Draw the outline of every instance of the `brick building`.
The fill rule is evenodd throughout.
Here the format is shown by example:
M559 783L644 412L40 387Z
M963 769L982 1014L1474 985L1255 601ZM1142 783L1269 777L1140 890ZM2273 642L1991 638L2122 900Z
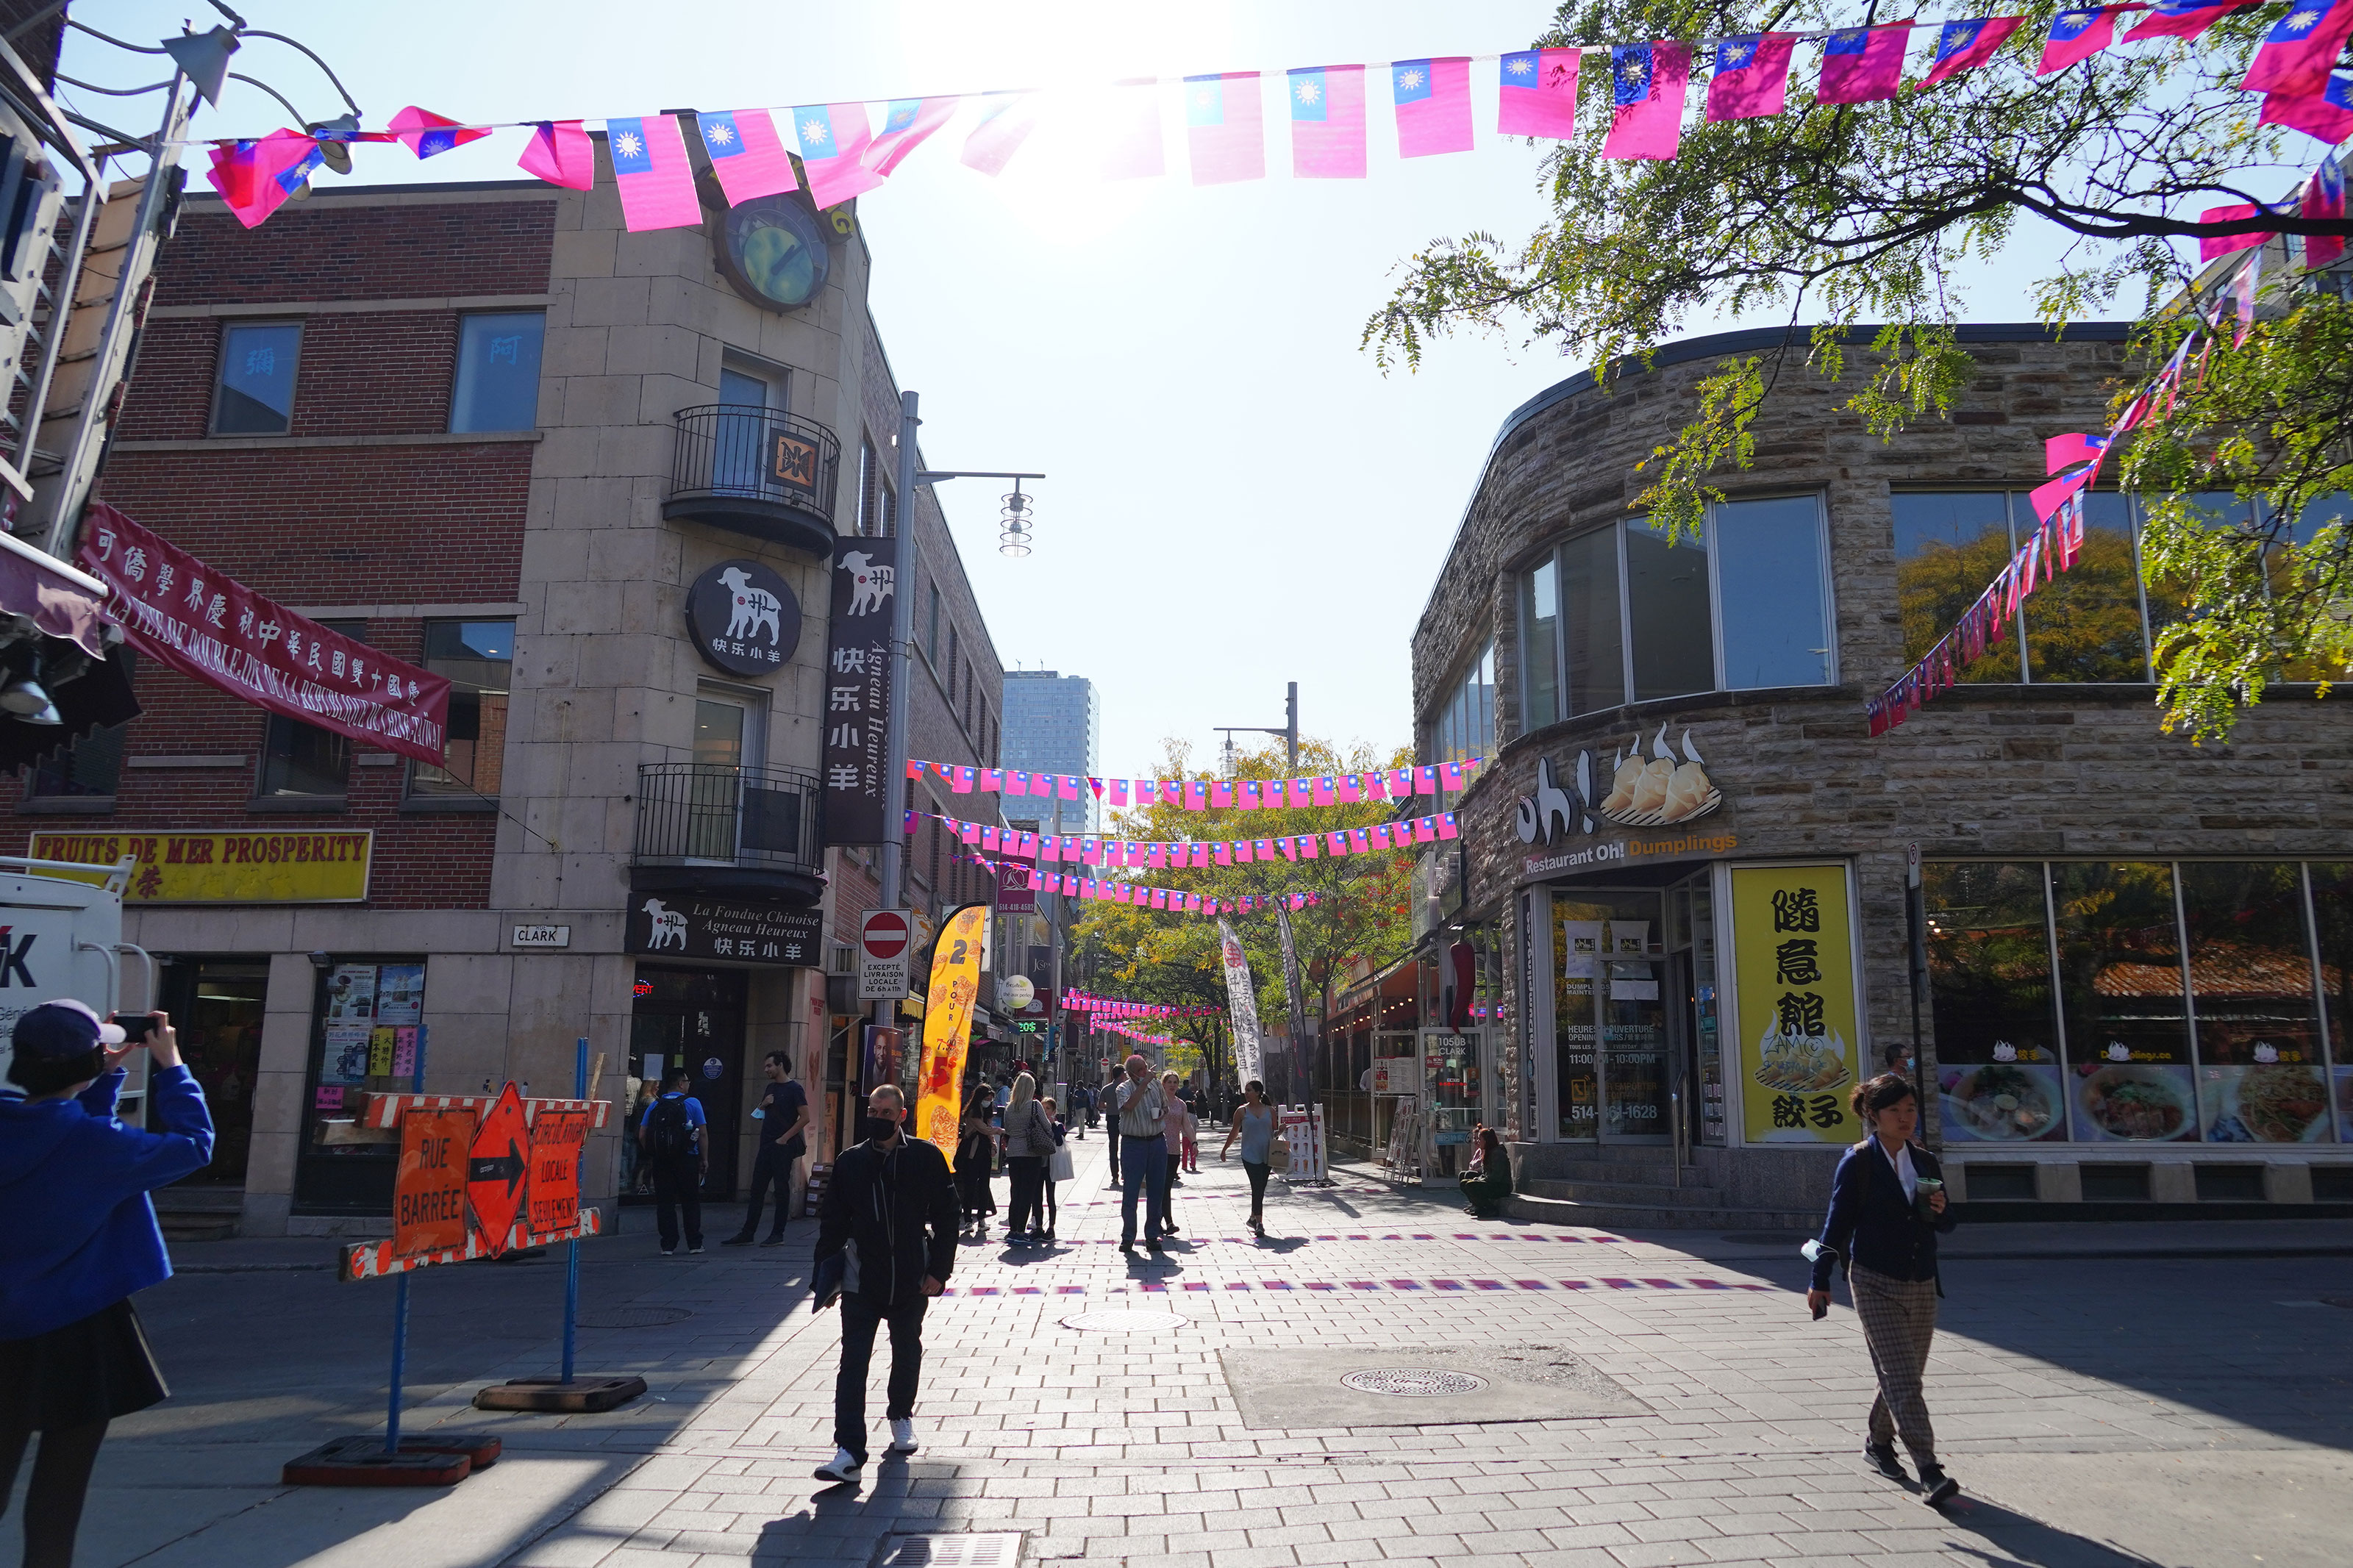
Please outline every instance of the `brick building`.
M1921 1020L1924 1134L1942 1144L1956 1194L1974 1205L2295 1203L2353 1199L2353 1066L2346 1033L2353 1005L2353 811L2340 766L2353 721L2313 685L2274 685L2225 748L2164 734L2153 701L2148 642L2172 606L2138 581L2133 497L2094 493L2083 562L2031 595L2001 646L1900 729L1870 738L1862 705L1935 643L2036 526L2024 492L2043 480L2045 437L2105 427L2107 402L2129 374L2120 328L1982 325L1962 334L1982 370L1953 416L1883 442L1841 406L1850 391L1790 366L1756 424L1756 468L1725 477L1701 538L1672 543L1625 510L1645 480L1635 466L1686 416L1694 381L1727 355L1771 347L1778 332L1722 334L1673 344L1606 392L1580 374L1515 410L1500 430L1414 637L1415 701L1422 758L1493 757L1461 796L1461 856L1433 880L1442 914L1424 991L1459 950L1493 1023L1479 1044L1476 1114L1510 1129L1525 1204L1585 1205L1584 1214L1705 1224L1817 1217L1837 1150L1861 1134L1844 1100L1854 1081L1911 1055L1905 847L1922 855L1929 972ZM1340 1043L1364 1057L1407 1053L1369 1036Z
M451 679L455 691L443 765L411 762L257 710L152 662L136 673L142 716L26 776L15 805L32 850L94 859L254 835L335 836L355 852L269 879L225 866L206 888L134 880L125 935L163 960L163 991L224 1126L211 1199L254 1234L333 1232L387 1211L392 1153L342 1114L347 1092L397 1086L387 1067L404 1027L426 1030L427 1089L459 1092L508 1079L568 1093L579 1036L604 1062L601 1094L634 1108L664 1068L687 1067L717 1132L708 1194L726 1196L748 1175L759 1058L784 1048L818 1104L820 1160L856 1087L855 1004L824 984L873 890L871 848L828 847L819 816L828 605L836 537L895 531L896 391L865 300L870 258L852 214L782 196L727 211L706 174L706 228L627 233L600 140L598 185L578 193L531 182L323 190L248 232L214 198L190 198L163 254L138 366L99 495L206 563L365 644ZM945 758L985 761L994 742L1000 668L936 505L925 492L914 509L923 563L912 591L942 599L954 641L918 664L962 685L954 733L930 731L947 700L917 704L917 736ZM633 1189L635 1153L611 1128L591 1147L590 1193ZM742 573L759 617L717 629L694 616ZM916 853L916 898L958 885Z

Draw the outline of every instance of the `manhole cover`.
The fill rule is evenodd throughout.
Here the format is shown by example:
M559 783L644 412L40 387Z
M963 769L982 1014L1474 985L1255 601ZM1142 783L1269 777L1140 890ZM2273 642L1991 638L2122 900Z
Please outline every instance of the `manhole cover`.
M616 1306L583 1311L576 1321L580 1327L608 1329L637 1329L664 1326L681 1321L693 1315L690 1310L679 1307L650 1305L647 1306Z
M1456 1395L1476 1393L1488 1387L1487 1379L1472 1373L1429 1368L1374 1369L1350 1373L1340 1379L1342 1385L1362 1393L1408 1396Z
M1111 1333L1140 1333L1161 1332L1182 1327L1187 1320L1176 1312L1161 1310L1106 1309L1078 1313L1061 1320L1062 1325L1088 1332Z
M897 1534L886 1538L875 1560L875 1568L1018 1568L1021 1538L1018 1532L975 1532L960 1533Z

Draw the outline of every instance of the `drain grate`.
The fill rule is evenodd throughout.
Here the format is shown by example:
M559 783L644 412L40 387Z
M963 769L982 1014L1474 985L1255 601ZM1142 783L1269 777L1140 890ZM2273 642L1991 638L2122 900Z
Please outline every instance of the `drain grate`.
M1016 1568L1020 1553L1021 1536L1018 1531L960 1533L896 1534L885 1538L873 1568Z
M694 1314L688 1309L659 1305L636 1306L621 1305L585 1310L580 1313L577 1322L580 1327L607 1329L638 1329L666 1326L686 1320Z
M1367 1369L1349 1373L1340 1379L1341 1385L1361 1393L1406 1396L1447 1396L1474 1394L1488 1387L1488 1380L1476 1374L1432 1368Z
M1106 1309L1079 1313L1061 1320L1062 1325L1087 1332L1104 1333L1140 1333L1163 1332L1185 1326L1186 1317L1172 1311L1144 1310Z

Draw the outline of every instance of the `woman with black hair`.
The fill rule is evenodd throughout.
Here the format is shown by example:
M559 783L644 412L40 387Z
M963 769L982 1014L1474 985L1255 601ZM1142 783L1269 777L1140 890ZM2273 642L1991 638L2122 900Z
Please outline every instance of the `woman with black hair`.
M210 1161L215 1131L200 1088L180 1059L167 1015L156 1013L145 1043L152 1056L148 1092L162 1133L131 1127L113 1114L124 1079L125 1030L77 1001L54 1001L28 1009L16 1023L7 1078L21 1092L0 1091L0 1507L4 1507L34 1433L41 1438L25 1503L26 1568L69 1568L91 1469L111 1421L168 1396L130 1298L170 1277L171 1266L148 1194L199 1170Z
M1503 1201L1512 1194L1512 1178L1508 1156L1495 1130L1482 1125L1476 1131L1473 1155L1469 1168L1458 1181L1466 1200L1466 1210L1475 1217L1493 1218L1501 1216Z
M1906 1479L1893 1445L1899 1431L1918 1468L1925 1502L1939 1507L1961 1489L1936 1459L1933 1431L1923 1392L1923 1379L1934 1333L1939 1287L1936 1237L1954 1229L1936 1158L1913 1141L1920 1108L1912 1081L1891 1071L1856 1087L1850 1104L1871 1134L1847 1151L1836 1169L1828 1215L1814 1257L1809 1306L1818 1319L1828 1310L1832 1266L1841 1256L1849 1260L1849 1285L1879 1386L1869 1416L1865 1460L1891 1480Z

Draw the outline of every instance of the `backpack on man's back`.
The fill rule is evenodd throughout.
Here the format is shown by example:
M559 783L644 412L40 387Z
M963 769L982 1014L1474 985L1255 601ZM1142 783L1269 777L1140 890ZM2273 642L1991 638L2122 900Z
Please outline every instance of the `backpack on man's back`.
M677 1160L691 1154L693 1149L692 1128L687 1114L685 1096L666 1095L657 1099L649 1111L646 1121L648 1151L654 1159L664 1161Z

